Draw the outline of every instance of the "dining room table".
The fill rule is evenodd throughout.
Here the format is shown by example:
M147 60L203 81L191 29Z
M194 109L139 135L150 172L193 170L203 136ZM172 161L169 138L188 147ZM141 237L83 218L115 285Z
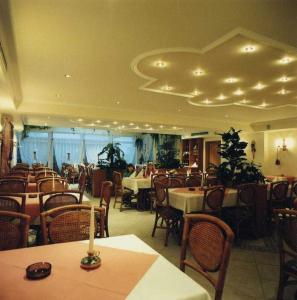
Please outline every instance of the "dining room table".
M201 285L192 279L185 273L181 271L143 241L134 235L125 235L101 239L95 239L94 247L100 254L101 264L99 268L92 270L85 270L80 267L80 260L87 255L88 241L64 243L4 251L0 251L0 299L7 300L24 299L73 299L113 299L118 300L122 299L135 300L144 299L151 300L155 299L170 300L180 299L187 300L211 300L210 295ZM26 276L26 267L37 262L49 262L51 266L51 273L48 277L38 280L29 280Z

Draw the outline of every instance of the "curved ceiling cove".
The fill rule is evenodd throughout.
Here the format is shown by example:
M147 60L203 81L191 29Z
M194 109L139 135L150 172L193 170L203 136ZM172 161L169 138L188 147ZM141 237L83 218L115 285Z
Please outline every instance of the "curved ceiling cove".
M215 107L235 105L249 107L257 109L272 109L287 106L297 106L297 49L243 29L236 29L203 49L176 48L156 50L139 56L133 61L131 66L135 73L148 81L140 87L141 90L172 95L182 97L191 105L207 107Z

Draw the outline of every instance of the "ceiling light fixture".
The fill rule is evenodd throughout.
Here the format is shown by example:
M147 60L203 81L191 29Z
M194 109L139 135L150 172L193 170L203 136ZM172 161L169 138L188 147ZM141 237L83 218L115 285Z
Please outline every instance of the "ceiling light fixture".
M292 62L293 58L288 56L286 56L282 58L278 61L282 64L287 64L291 62Z
M243 52L246 53L251 53L255 51L256 50L256 46L252 45L247 45L241 48L242 53Z
M167 85L165 85L161 87L162 90L167 91L171 91L173 88L174 87Z
M150 130L150 131L154 129L151 127L147 129Z
M283 76L281 77L276 81L284 82L287 82L291 80L291 78L286 76Z
M237 90L233 92L234 95L239 96L243 95L244 93L239 87Z
M178 128L175 126L173 126L172 129L176 130Z
M208 99L204 99L206 100L202 101L202 103L207 104L209 104L213 102Z
M135 124L131 122L131 123L128 124L131 126L133 126Z
M72 77L73 76L69 74L65 74L64 77L68 79Z
M245 99L244 99L240 101L240 103L245 104L250 103L250 101Z
M285 95L289 93L289 91L283 88L283 90L282 88L279 92L278 90L278 94Z
M84 120L80 118L77 119L78 122L82 122Z
M193 75L196 76L201 76L205 74L204 70L200 69L197 69L193 71Z
M154 65L159 68L162 68L166 67L167 63L161 60L154 62Z
M220 94L216 99L221 100L225 100L227 98L224 94Z
M146 127L147 127L151 126L148 124L143 125Z
M263 103L258 106L263 107L264 107L264 108L268 106L268 105L264 100Z
M260 90L266 87L267 86L263 84L259 82L259 83L254 86L253 89Z
M160 125L159 128L161 128L161 129L165 127L162 125Z
M101 120L96 120L95 123L101 123Z
M196 89L192 91L191 94L192 95L197 96L203 93Z
M136 126L134 129L138 130L139 128L140 130L139 126Z
M233 77L228 77L230 78L226 78L224 81L224 82L229 83L233 83L238 82L238 79Z
M116 125L119 123L116 121L114 121L113 124Z

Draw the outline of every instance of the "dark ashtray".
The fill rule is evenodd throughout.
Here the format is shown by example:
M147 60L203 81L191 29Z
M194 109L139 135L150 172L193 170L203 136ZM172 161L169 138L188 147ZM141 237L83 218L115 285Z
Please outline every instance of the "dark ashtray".
M191 191L195 191L195 188L193 187L189 187L188 190Z
M45 278L50 275L51 271L51 264L47 262L38 262L28 266L26 269L26 275L28 279L35 280Z

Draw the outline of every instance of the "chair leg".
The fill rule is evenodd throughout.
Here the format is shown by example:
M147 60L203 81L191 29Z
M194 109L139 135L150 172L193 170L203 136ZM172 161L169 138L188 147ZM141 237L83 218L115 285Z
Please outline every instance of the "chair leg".
M106 237L109 237L109 233L108 224L106 223L105 225Z
M285 278L285 277L281 269L280 272L280 276L278 290L277 296L277 300L283 300L283 295L285 284L286 279Z
M113 208L115 208L117 201L116 202L117 196L117 194L115 194L115 196Z
M165 244L164 244L167 248L168 243L168 239L171 229L171 227L170 222L169 224L166 220L166 231L165 240Z
M122 212L123 198L124 197L121 197L120 208L120 212Z
M156 236L155 235L155 233L157 225L158 219L159 219L158 216L157 211L156 213L155 220L153 229L152 233L152 237Z

